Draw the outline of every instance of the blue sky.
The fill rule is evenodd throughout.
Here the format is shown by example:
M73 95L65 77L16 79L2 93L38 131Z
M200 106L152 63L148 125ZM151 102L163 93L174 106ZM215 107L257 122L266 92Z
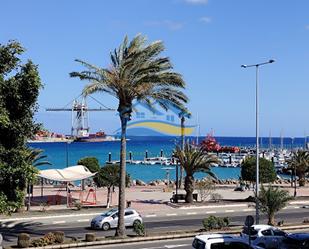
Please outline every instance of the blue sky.
M39 98L40 110L36 118L49 129L59 132L70 133L70 113L48 113L43 110L47 107L63 107L80 93L85 83L69 77L69 72L82 69L73 59L79 58L103 67L109 65L109 52L119 45L126 33L131 38L138 33L146 34L149 40L163 40L166 47L165 54L170 57L176 71L182 73L187 83L186 92L190 99L188 106L192 113L199 116L202 134L206 134L212 128L217 136L255 136L255 106L254 102L255 78L254 68L241 70L240 65L262 62L271 58L276 59L276 63L261 68L260 79L260 113L261 135L268 136L270 130L273 136L279 136L281 130L285 136L303 136L306 130L309 134L308 94L309 90L309 1L305 0L292 1L270 0L251 1L247 0L118 0L109 1L51 0L40 1L36 0L21 1L13 0L1 0L0 43L5 43L12 38L18 40L28 49L25 58L31 58L39 67L42 80L45 85ZM93 113L90 118L90 125L93 131L102 129L110 133L119 127L118 117L113 113ZM95 97L109 107L116 107L118 102L107 94Z

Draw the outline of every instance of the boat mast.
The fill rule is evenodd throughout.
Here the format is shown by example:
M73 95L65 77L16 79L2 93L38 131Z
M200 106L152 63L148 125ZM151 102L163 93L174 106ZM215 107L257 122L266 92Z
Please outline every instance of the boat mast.
M269 136L269 150L273 149L272 148L272 140L271 135L271 131L270 129Z
M281 129L280 136L280 142L281 152L283 149L283 133Z

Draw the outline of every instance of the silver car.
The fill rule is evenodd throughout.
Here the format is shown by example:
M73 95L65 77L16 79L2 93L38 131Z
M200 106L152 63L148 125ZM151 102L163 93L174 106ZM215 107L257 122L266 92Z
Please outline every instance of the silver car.
M118 209L112 209L92 219L91 224L91 228L94 229L101 229L105 231L110 229L111 228L116 228L118 224ZM143 223L143 221L141 215L135 210L130 208L126 208L125 211L124 221L126 227L132 226L137 223Z

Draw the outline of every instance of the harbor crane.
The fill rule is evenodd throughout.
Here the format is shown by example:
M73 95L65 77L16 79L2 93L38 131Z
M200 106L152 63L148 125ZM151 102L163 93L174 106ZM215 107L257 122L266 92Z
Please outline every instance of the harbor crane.
M70 111L71 113L71 136L74 137L81 138L90 136L89 135L89 112L96 111L115 111L115 109L109 108L91 96L88 96L91 98L99 104L100 104L100 108L90 108L88 107L86 97L82 95L79 95L79 96L62 108L46 108L46 111ZM70 109L69 104L73 104L72 105Z

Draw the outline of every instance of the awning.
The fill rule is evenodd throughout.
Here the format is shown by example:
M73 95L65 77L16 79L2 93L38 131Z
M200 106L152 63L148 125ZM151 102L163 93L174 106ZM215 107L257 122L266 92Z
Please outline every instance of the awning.
M73 166L62 169L54 169L40 170L39 173L39 177L41 177L50 180L62 182L68 182L86 179L91 177L95 175L97 173L91 173L87 167L80 165L76 165L78 166Z

